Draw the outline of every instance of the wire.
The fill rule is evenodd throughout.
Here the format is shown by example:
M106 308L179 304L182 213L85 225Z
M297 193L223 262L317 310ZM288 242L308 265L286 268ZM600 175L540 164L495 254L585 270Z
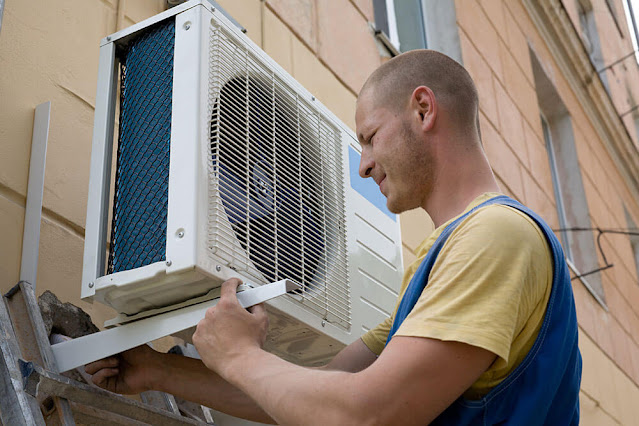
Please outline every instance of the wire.
M605 233L614 234L639 236L639 228L611 228L589 227L571 227L569 228L552 229L556 232L568 232L591 231L597 231L598 233L596 239L597 245L603 259L605 265L596 269L575 276L571 278L571 281L580 278L614 267L614 263L609 263L606 257L601 244L601 238Z

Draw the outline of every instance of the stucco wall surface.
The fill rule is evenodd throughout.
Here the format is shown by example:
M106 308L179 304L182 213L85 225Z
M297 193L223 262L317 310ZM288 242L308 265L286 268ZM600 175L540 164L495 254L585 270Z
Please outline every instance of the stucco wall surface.
M569 78L563 72L522 2L493 0L456 0L456 6L464 63L476 82L480 96L480 120L484 146L502 186L509 194L522 201L541 214L555 230L559 226L548 160L543 136L529 51L536 55L571 116L579 164L593 228L627 228L624 207L634 219L639 213L637 202L592 122L570 86ZM635 424L639 411L635 404L639 381L639 284L636 265L628 236L607 234L601 240L608 261L616 266L603 272L602 281L608 310L598 303L578 280L573 281L580 331L581 346L584 359L584 376L582 388L583 424ZM603 1L593 1L596 20L602 22L599 32L608 64L632 50L628 37L622 40ZM633 92L639 89L639 70L632 60L624 66L614 67L610 74L612 100L620 113L630 108L625 103L627 96L620 88L622 81L636 82L629 85ZM631 122L627 122L628 133L634 141L636 137ZM619 11L623 11L621 2L616 2ZM593 265L593 269L605 264L600 257L600 265ZM563 1L567 6L575 2Z
M18 281L34 107L49 99L52 103L38 274L38 293L51 288L60 298L86 309L98 324L114 315L110 308L80 301L79 294L99 42L103 37L164 10L163 0L46 0L8 1L5 6L0 43L0 236L0 290L6 291ZM627 228L624 210L639 224L639 204L570 83L521 0L455 0L463 62L478 86L480 101L480 121L484 146L503 190L538 211L555 229L559 222L541 123L530 52L536 55L571 116L580 169L593 227ZM350 127L354 128L355 97L368 75L387 58L372 34L373 9L371 0L222 0L218 1L247 31L247 35ZM606 256L614 266L601 274L607 310L598 303L578 280L574 281L584 367L582 390L582 424L632 424L639 416L639 286L633 252L627 236L607 235L602 239ZM623 63L607 71L613 103L619 111L627 111L639 97L639 72L634 62ZM622 38L603 1L593 0L596 23L600 28L605 61L611 62L628 51L629 38ZM414 260L414 249L432 229L432 223L424 212L416 209L401 216L405 266ZM637 143L631 114L624 118L631 139ZM575 25L574 1L562 2ZM621 1L615 1L618 12L623 11Z

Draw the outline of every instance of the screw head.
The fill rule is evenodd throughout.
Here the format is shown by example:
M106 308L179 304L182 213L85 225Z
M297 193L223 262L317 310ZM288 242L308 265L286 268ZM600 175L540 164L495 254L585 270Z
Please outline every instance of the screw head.
M167 260L166 262L166 266L170 266L172 265L172 261L171 260Z
M215 268L217 272L220 272L222 268L221 267L220 265L216 265L216 268Z
M317 100L316 99L315 96L312 96L311 99L313 101Z
M179 239L180 238L183 238L184 236L184 231L180 231L178 234Z
M326 323L326 321L324 320L322 320L321 325L323 327L325 327Z
M189 30L191 26L191 22L186 22L183 26L183 27L185 30Z
M94 282L89 282L88 285L89 288L93 288L94 286Z
M111 36L107 36L106 39L107 41L111 41Z

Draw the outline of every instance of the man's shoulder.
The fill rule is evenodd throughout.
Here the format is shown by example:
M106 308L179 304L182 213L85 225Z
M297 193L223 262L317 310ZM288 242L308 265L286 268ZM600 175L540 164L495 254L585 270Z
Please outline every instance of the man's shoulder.
M444 254L452 255L477 256L486 259L494 259L498 258L506 262L512 261L513 257L526 254L529 259L537 260L549 258L550 250L545 237L541 229L530 216L512 207L494 204L479 209L465 218L451 234L443 249Z
M479 209L470 215L460 223L458 229L464 233L474 233L496 239L502 238L512 240L520 239L536 241L546 241L543 232L533 219L525 213L515 208L499 204L493 204Z

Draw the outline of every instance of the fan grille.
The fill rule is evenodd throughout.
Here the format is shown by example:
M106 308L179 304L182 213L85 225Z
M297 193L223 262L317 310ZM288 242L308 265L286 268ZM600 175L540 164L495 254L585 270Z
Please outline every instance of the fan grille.
M239 42L223 28L212 24L210 33L209 98L210 133L208 151L210 188L209 201L209 250L211 255L228 260L228 265L262 283L288 278L302 284L302 289L290 297L317 316L348 330L351 320L346 255L343 180L340 133L322 114L258 59L254 53Z

